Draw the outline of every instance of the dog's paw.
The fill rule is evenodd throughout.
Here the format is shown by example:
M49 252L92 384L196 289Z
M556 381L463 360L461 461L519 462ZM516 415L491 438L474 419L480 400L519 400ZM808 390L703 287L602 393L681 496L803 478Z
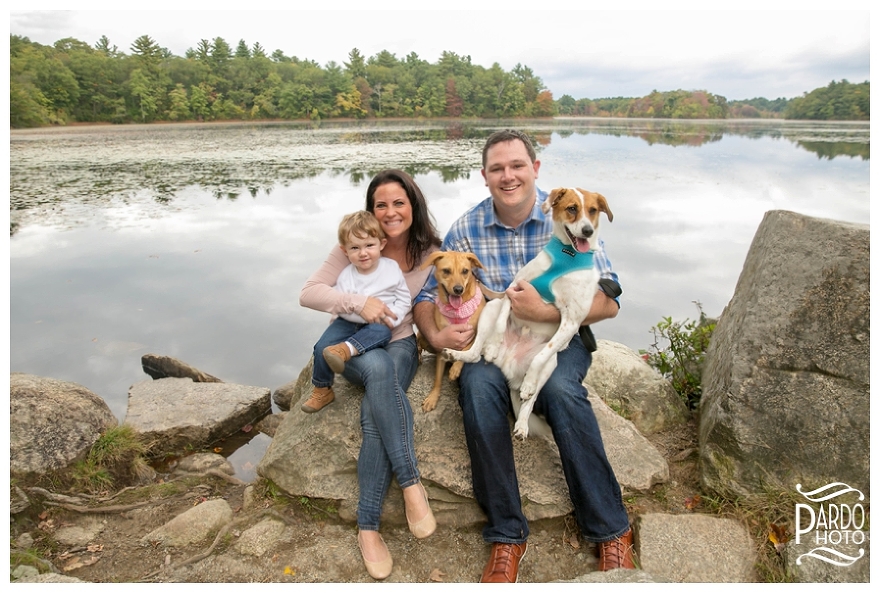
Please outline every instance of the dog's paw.
M438 402L439 396L435 396L431 394L423 401L422 406L422 410L425 412L429 412L433 411L436 407Z
M486 343L484 347L484 358L489 362L494 362L498 358L502 342L500 340L492 339Z
M536 394L537 390L537 385L535 381L527 375L523 381L520 387L520 396L521 400L526 401L532 398Z
M473 352L473 350L459 351L446 348L442 350L442 355L447 361L476 362L479 358L479 353Z
M528 424L528 419L529 418L525 417L518 420L515 424L513 435L523 440L527 439L529 431Z
M449 379L453 381L459 378L463 365L463 361L455 361L450 367L448 374Z

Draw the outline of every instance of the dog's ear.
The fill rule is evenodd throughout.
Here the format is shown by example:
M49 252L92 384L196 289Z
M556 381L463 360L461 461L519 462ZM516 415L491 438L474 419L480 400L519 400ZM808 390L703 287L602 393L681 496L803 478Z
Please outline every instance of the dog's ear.
M468 258L471 262L474 267L477 268L483 269L483 266L477 257L477 256L472 253L468 253L467 256Z
M424 263L419 268L423 270L435 264L436 261L444 256L446 252L440 251L436 251L428 256Z
M609 207L606 199L603 195L596 193L597 199L599 206L600 211L604 212L608 218L609 222L613 222L613 215Z
M547 198L542 205L542 212L547 215L553 207L555 207L558 201L566 192L566 188L556 188L551 191Z

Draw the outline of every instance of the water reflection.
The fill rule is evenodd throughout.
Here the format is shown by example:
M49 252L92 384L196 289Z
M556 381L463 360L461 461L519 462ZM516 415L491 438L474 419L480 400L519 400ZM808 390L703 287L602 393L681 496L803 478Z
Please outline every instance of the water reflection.
M233 200L245 195L251 198L297 181L313 179L326 172L345 177L355 187L386 166L401 167L416 177L435 172L447 183L468 179L480 166L480 149L485 138L499 126L518 125L535 137L540 151L550 147L554 134L561 139L582 135L640 138L649 145L699 147L732 136L785 139L825 160L841 156L870 159L869 123L781 122L768 120L683 122L670 120L590 119L577 118L537 122L429 122L412 125L379 123L327 124L235 124L206 126L149 126L76 128L62 131L28 130L11 132L10 184L11 234L31 220L73 225L77 217L70 209L78 205L105 206L145 199L167 205L188 188L197 187L218 199Z

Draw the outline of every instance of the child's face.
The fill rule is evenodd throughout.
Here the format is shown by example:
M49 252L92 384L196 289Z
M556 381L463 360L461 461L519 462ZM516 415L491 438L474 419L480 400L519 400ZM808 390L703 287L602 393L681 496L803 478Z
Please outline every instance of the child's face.
M348 239L343 248L349 260L357 269L361 273L371 273L377 269L381 255L381 251L384 247L386 243L386 239L380 239L376 237L360 237L350 234Z

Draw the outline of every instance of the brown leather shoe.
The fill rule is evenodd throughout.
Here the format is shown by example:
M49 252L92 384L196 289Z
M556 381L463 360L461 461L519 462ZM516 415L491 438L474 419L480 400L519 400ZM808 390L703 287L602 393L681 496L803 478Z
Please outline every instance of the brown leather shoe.
M485 567L480 582L485 583L517 583L519 565L527 550L527 541L520 544L500 543L493 543L489 559Z
M308 400L301 405L301 411L308 413L316 413L335 400L335 395L331 387L320 388L314 386L313 391Z
M633 537L632 528L631 528L618 538L605 542L598 543L599 558L598 567L598 571L606 571L618 568L635 569L633 554Z
M350 350L347 344L343 342L324 348L322 353L325 360L332 370L337 374L343 373L345 367L345 363L351 359L352 355Z

